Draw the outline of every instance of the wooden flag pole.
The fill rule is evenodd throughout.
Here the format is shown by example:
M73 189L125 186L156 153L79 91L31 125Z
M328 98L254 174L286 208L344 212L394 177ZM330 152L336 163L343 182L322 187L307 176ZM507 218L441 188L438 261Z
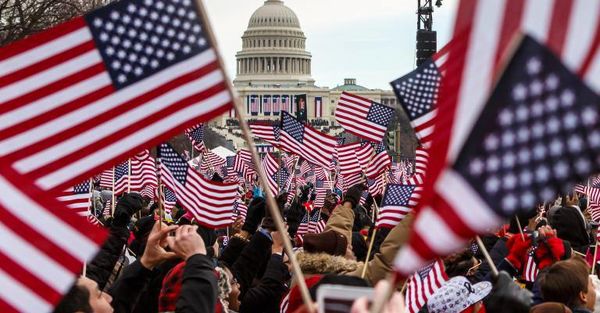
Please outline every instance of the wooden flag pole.
M373 216L372 220L374 229L371 235L370 243L369 244L366 258L365 259L365 264L360 277L364 279L366 272L367 267L371 253L374 244L374 240L378 230L376 226L375 225L375 213L377 210L377 215L379 215L379 207L373 196L373 205L374 203L376 209L372 210L372 216ZM384 186L383 194L385 194L385 188Z
M295 182L296 180L296 173L295 173L297 165L298 165L300 158L301 157L297 156L296 161L293 168L292 167L292 171L291 175L293 175L293 178ZM289 179L289 183L287 183L287 185L284 190L286 191L284 192L289 192L289 190L291 186L291 179ZM294 185L296 185L295 183Z
M596 240L594 252L592 268L591 270L591 274L594 274L595 272L595 268L597 263L598 245L598 235L596 235Z
M131 158L129 158L128 161L128 171L127 188L127 193L130 193L131 191Z
M161 165L161 160L160 158L156 158L156 172L158 184L157 185L157 191L159 214L159 229L161 229L164 215L164 208L162 198L163 200L163 194L162 177L160 169Z
M216 53L225 81L228 85L234 107L244 138L249 146L253 161L257 165L261 164L259 155L256 149L247 121L243 118L242 103L241 99L233 87L232 83L228 76L221 56L218 50L216 39L210 25L206 10L202 0L196 0L197 4L198 12L205 24L205 30ZM303 301L308 312L313 313L314 311L313 303L302 272L291 245L290 239L286 236L282 236L283 240L284 248L290 260L293 274L296 278ZM256 166L259 178L266 191L267 206L271 214L277 230L283 235L287 232L276 201L269 188L265 188L269 185L264 170L261 166Z
M112 172L112 186L111 205L111 216L113 216L114 218L115 202L116 198L115 193L115 168L113 165Z
M374 243L375 238L377 233L377 227L374 227L373 231L371 235L371 238L368 249L364 264L363 269L360 277L364 279L368 265L369 260L372 250Z
M517 225L519 229L520 234L523 241L525 241L525 237L523 231L523 229L521 225L520 221L516 215L514 216L516 217L514 217L516 221Z
M475 238L480 249L489 265L493 275L496 277L498 276L498 271L496 266L493 262L491 258L487 249L483 243L479 235L478 234Z
M88 207L88 211L89 213L94 215L95 218L96 216L96 210L94 205L93 196L93 178L90 178L89 181L89 202L90 206Z

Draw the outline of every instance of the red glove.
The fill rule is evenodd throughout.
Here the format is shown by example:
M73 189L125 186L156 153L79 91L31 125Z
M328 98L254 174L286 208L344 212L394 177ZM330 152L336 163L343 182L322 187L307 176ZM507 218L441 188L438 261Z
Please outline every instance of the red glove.
M564 258L566 251L564 243L561 239L557 238L555 234L546 234L545 239L541 241L535 253L537 261L538 267L541 270Z
M527 252L531 245L531 239L529 236L525 236L525 238L519 234L515 234L507 241L506 245L509 251L509 253L506 259L516 270L521 271L522 265L526 260Z

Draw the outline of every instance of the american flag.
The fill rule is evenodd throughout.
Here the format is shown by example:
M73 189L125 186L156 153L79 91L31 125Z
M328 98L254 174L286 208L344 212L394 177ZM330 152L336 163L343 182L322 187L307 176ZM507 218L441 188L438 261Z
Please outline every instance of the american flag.
M110 168L110 169L105 170L100 174L99 185L102 188L111 188L112 190L113 182L114 168Z
M271 97L269 96L263 96L263 111L265 115L270 115L271 109Z
M434 128L435 117L437 113L436 106L441 79L447 66L448 53L453 42L451 42L413 71L391 83L397 98L409 119L413 129L422 146L429 147L431 139L430 137Z
M328 176L325 169L324 168L319 166L315 166L314 168L315 178L318 180L326 180Z
M375 196L383 194L383 190L385 186L384 177L382 174L374 179L367 179L367 185L369 193L373 196Z
M308 227L308 233L317 234L321 233L325 229L326 223L326 222L322 217L320 208L319 210L315 209L312 213L310 219ZM315 207L317 207L316 204Z
M5 47L0 52L0 76L3 83L0 89L0 156L21 174L32 180L44 190L63 190L124 159L145 146L150 146L175 135L185 128L220 115L231 109L232 97L217 55L208 35L209 25L197 15L198 9L193 1L142 1L125 0L112 3L87 14Z
M360 184L364 182L364 177L361 173L357 173L349 176L338 175L338 177L342 177L343 181L343 188L341 189L344 193L345 192L350 188L355 185Z
M313 166L309 163L305 161L306 162L302 162L302 163L300 166L300 176L306 176L309 172L313 171Z
M275 177L276 180L280 190L284 192L286 192L291 183L293 179L292 175L290 175L287 169L280 167L279 171L276 172Z
M273 102L273 113L274 115L278 115L280 111L280 105L281 107L280 100L280 96L273 96L272 100Z
M283 112L282 117L282 123L280 137L280 142L281 148L289 152L295 153L311 163L322 166L326 168L330 168L337 142L336 138L325 134L318 131L309 125L305 125L287 112Z
M587 211L589 212L592 220L598 222L600 221L600 188L584 186L585 185L575 185L574 190L575 191L585 195L589 199Z
M70 188L66 190L56 198L69 208L80 215L84 216L89 215L90 211L90 201L92 192L91 187L90 180L87 180Z
M405 296L405 302L409 312L412 313L417 313L427 302L430 297L449 279L446 273L445 273L443 261L438 260L420 269L411 276L407 284Z
M317 180L315 186L315 190L316 196L314 202L314 207L317 208L322 208L324 204L327 193L331 188L332 184L332 182L331 181L327 181Z
M206 149L203 139L204 137L204 125L202 124L198 124L186 130L185 133L192 143L193 147L197 150L203 153Z
M177 202L177 198L175 192L173 191L169 188L163 186L163 206L165 210L170 211L174 208Z
M203 173L208 173L211 178L213 173L218 173L223 176L222 169L226 164L226 160L217 155L211 151L206 151L203 155L201 164L200 165L200 171Z
M394 109L359 96L345 92L343 92L340 97L335 112L335 119L345 130L367 140L375 142L381 142L386 134L388 126L394 114Z
M240 201L241 200L236 200L236 202L234 202L233 208L234 214L234 218L233 220L237 219L237 217L242 217L242 220L245 221L247 215L247 211L248 209L247 205Z
M361 148L361 143L352 143L341 146L338 146L337 151L338 154L339 174L346 176L362 172L361 165L358 161L357 154L357 149Z
M472 18L464 16L465 4L477 9L473 28L486 31L485 40L466 47L470 57L463 59L467 52L450 54L449 62L465 69L463 76L448 73L448 77L460 77L462 81L442 84L441 96L449 101L456 98L448 93L458 90L458 103L441 104L437 120L447 131L434 133L431 155L435 155L428 167L428 177L422 199L426 199L416 219L409 244L400 251L396 264L398 271L404 275L433 257L447 254L461 247L467 238L497 226L506 218L534 207L536 203L549 202L558 193L568 193L568 187L600 169L596 156L600 153L599 109L594 103L600 103L600 97L569 71L553 53L530 37L524 37L487 102L483 101L481 90L490 91L485 78L492 77L496 46L489 50L490 40L497 40L500 35L495 28L504 11L480 2L463 1L458 21ZM552 8L552 2L527 1L527 8L539 5L543 8ZM544 11L531 16L532 20L540 21ZM551 47L556 34L549 33L547 40ZM507 19L512 20L520 15L511 14ZM486 19L485 27L477 23ZM455 116L453 129L451 119L442 121ZM488 55L487 63L480 58ZM432 228L439 230L434 234L430 233ZM518 2L508 2L516 7ZM468 97L463 93L468 88Z
M302 236L308 233L309 219L309 212L307 211L305 211L305 213L300 223L296 233L297 236Z
M276 147L279 145L279 139L280 129L278 126L274 125L254 123L249 125L250 128L254 136L267 142Z
M275 157L271 153L267 153L262 161L262 166L264 171L267 176L267 180L269 184L269 189L272 193L272 195L276 197L279 194L278 189L279 191L276 175L280 167L278 162Z
M158 157L161 158L160 169L165 186L174 191L176 198L183 208L193 214L198 223L211 228L218 228L226 226L231 223L232 208L237 195L237 184L233 183L219 183L210 181L191 168L183 158L168 144L161 144L158 148Z
M525 264L525 268L522 275L524 280L528 282L534 282L536 279L539 272L539 270L535 261L534 256L534 252L533 250L528 253L527 259Z
M0 199L0 210L2 217L0 224L1 241L0 252L2 259L0 266L1 287L0 298L0 312L52 312L54 306L69 289L81 271L83 263L94 257L107 235L105 231L86 222L84 217L78 216L47 192L39 189L30 181L25 180L5 164L0 169L0 189L4 195Z
M413 174L409 180L409 184L418 185L423 185L425 181L425 177L429 160L429 153L427 149L421 148L417 148L415 154L416 155L415 162L415 168Z
M131 191L139 192L141 193L144 189L148 188L152 189L157 187L158 183L156 172L156 163L154 159L150 154L148 150L145 150L132 157L130 161L131 167Z
M362 171L366 173L368 169L368 166L372 158L373 158L374 152L373 146L368 142L365 142L361 143L360 147L356 149L356 156L359 164L362 169Z
M371 179L375 178L385 172L391 165L391 157L389 156L383 143L379 143L375 145L374 150L375 154L372 158L367 168L366 176Z
M259 109L258 96L250 96L250 111L251 115L255 116L258 115Z
M412 185L388 184L382 201L380 211L376 223L376 227L392 228L402 221L407 214L411 211L421 197L422 188Z

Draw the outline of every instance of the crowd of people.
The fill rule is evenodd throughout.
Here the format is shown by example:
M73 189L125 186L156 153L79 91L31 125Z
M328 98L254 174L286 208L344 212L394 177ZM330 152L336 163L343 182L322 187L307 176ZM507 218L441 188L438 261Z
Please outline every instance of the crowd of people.
M285 236L290 239L313 301L321 285L330 285L376 287L376 294L382 292L390 274L394 273L393 262L397 252L407 241L413 217L412 213L391 229L382 228L374 232L374 203L382 199L369 197L360 204L365 186L357 185L348 189L341 197L331 192L319 212L326 225L322 232L297 235L303 215L311 206L313 188L304 185L290 202L286 193L277 196L277 202L287 228L287 233L277 232L262 192L248 192L243 196L249 208L245 219L239 218L227 229L213 229L208 225L199 225L182 209L173 211L168 222L163 218L159 205L136 193L125 194L118 199L112 216L100 218L111 234L97 256L87 264L82 275L56 308L55 313L96 312L310 312L317 304L307 307L303 300L284 248ZM442 260L445 282L430 292L420 308L420 312L469 312L600 312L596 291L600 289L600 283L591 269L598 255L594 253L597 225L590 221L586 200L573 195L564 197L548 208L533 210L531 214L517 216L496 232L481 238L494 264L489 264L484 256L485 251L474 244ZM406 295L406 278L401 278L394 293L384 307L384 312L409 312ZM370 302L361 297L354 302L351 312L368 312ZM367 256L371 235L375 235L372 252Z

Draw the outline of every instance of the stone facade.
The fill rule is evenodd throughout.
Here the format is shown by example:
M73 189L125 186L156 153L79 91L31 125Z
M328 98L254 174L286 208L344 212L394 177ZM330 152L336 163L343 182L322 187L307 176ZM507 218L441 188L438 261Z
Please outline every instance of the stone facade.
M296 114L295 97L299 95L306 95L306 118L312 125L325 132L335 135L342 133L343 129L335 123L334 113L337 102L342 92L345 91L359 95L389 106L397 107L397 101L392 90L370 89L357 84L356 79L350 78L344 80L344 84L333 88L316 86L311 74L311 53L305 50L306 38L295 13L280 0L268 0L252 14L247 28L242 37L242 50L236 53L237 62L236 75L233 83L244 103L244 113L247 120L268 120L275 122L279 120L279 112L283 110ZM215 126L220 129L222 134L232 141L236 147L243 147L245 143L241 137L233 111L217 121ZM399 151L401 130L391 126L388 141L392 150ZM397 121L407 120L402 116L398 116ZM413 147L407 147L409 152Z

